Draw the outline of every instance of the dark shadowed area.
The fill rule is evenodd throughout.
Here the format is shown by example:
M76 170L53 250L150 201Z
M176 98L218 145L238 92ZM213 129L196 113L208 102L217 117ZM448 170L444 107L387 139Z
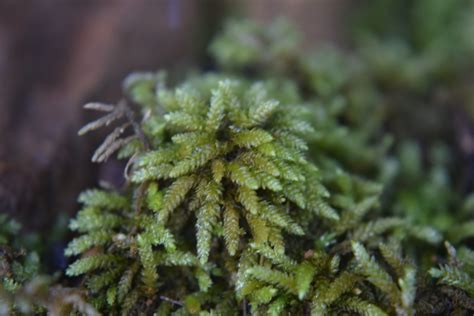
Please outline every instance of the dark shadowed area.
M174 69L192 64L202 55L203 45L198 39L207 36L202 19L207 15L195 1L52 1L31 2L23 1L0 1L0 209L12 214L30 227L40 227L50 224L52 212L74 213L76 195L82 187L96 183L98 167L89 162L90 152L96 141L90 137L77 138L77 131L86 119L81 107L84 102L97 99L113 102L120 94L120 82L130 72L136 70L169 68ZM35 213L33 224L26 219Z

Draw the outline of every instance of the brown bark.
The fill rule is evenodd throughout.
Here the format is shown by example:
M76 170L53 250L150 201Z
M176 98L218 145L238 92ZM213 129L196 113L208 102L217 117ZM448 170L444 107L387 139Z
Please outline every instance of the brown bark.
M198 18L197 2L177 1L122 0L114 1L72 1L53 0L49 1L3 1L0 7L0 211L11 213L32 228L49 226L56 212L72 213L76 209L75 196L85 185L93 185L96 181L97 169L88 161L93 144L88 144L87 140L97 143L92 137L78 138L76 133L85 120L81 105L96 96L99 100L114 101L120 95L120 83L124 76L132 70L169 68L180 64L192 62L199 46L194 44L203 23Z

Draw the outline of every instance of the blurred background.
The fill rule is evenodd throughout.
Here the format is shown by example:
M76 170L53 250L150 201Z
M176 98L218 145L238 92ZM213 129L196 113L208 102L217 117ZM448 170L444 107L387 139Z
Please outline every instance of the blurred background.
M347 47L345 19L352 0L253 0L231 1L209 0L54 0L36 1L0 0L0 211L14 215L28 230L48 229L54 224L52 220L59 213L71 216L77 210L76 197L82 189L96 185L100 179L112 182L120 182L121 168L113 164L95 165L90 162L91 154L103 135L76 136L78 129L91 118L82 108L82 104L91 101L115 102L121 96L121 81L130 71L166 69L178 73L190 68L213 68L205 49L213 36L221 29L223 20L230 15L239 15L265 22L284 15L306 35L304 44L312 47L328 42Z

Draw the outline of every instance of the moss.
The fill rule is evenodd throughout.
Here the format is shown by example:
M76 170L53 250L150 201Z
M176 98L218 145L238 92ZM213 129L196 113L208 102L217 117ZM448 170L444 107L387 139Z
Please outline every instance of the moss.
M111 125L115 126L91 158L102 163L115 156L126 161L124 186L119 189L89 189L80 195L81 210L68 226L77 234L64 251L73 259L65 274L81 281L77 288L27 296L33 275L24 278L18 269L12 282L5 281L1 290L12 289L6 297L11 307L22 297L40 297L41 308L75 313L186 315L235 315L249 313L256 315L373 315L468 314L473 312L472 197L462 189L462 175L456 171L460 153L453 143L453 127L440 126L438 118L446 112L436 94L443 87L457 100L464 100L453 82L463 81L470 53L467 41L456 56L456 64L448 63L454 52L447 45L450 35L465 36L467 26L453 17L466 16L472 11L460 1L430 7L429 1L410 2L415 22L428 6L430 16L387 41L380 34L395 34L397 28L385 29L372 14L357 27L358 53L347 54L330 47L311 52L300 50L298 33L282 19L267 27L248 21L230 21L209 48L219 67L216 73L193 74L170 87L164 72L131 74L124 82L124 98L115 104L89 103L85 107L105 114L80 130L81 134ZM420 129L411 112L435 117L434 123ZM4 229L9 237L16 225Z

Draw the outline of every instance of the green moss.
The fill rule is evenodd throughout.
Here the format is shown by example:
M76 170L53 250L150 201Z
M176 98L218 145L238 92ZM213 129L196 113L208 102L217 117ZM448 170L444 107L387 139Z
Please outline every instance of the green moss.
M29 273L26 258L3 284L10 309L23 297L38 297L43 309L89 314L158 315L378 315L469 314L474 310L472 237L473 231L472 196L465 192L453 125L440 123L440 119L460 108L446 108L445 103L458 99L467 107L469 99L455 85L464 80L472 55L468 40L457 51L449 43L468 34L471 7L460 0L449 2L382 1L394 9L389 26L375 3L356 28L357 53L349 54L330 47L308 52L300 48L300 35L283 19L266 27L250 21L230 21L209 48L219 67L215 73L193 74L170 87L163 72L131 74L124 82L124 98L115 105L89 102L85 107L105 114L81 129L81 134L114 124L114 128L94 154L92 160L103 163L114 156L127 161L124 173L126 184L120 189L90 189L78 197L82 207L68 227L77 234L64 251L72 260L65 275L81 280L77 288L26 296L37 272ZM16 227L4 219L6 235L0 232L0 241L9 241ZM415 22L404 26L402 16L409 9ZM448 101L438 98L439 90L448 91ZM441 244L446 239L447 254Z

